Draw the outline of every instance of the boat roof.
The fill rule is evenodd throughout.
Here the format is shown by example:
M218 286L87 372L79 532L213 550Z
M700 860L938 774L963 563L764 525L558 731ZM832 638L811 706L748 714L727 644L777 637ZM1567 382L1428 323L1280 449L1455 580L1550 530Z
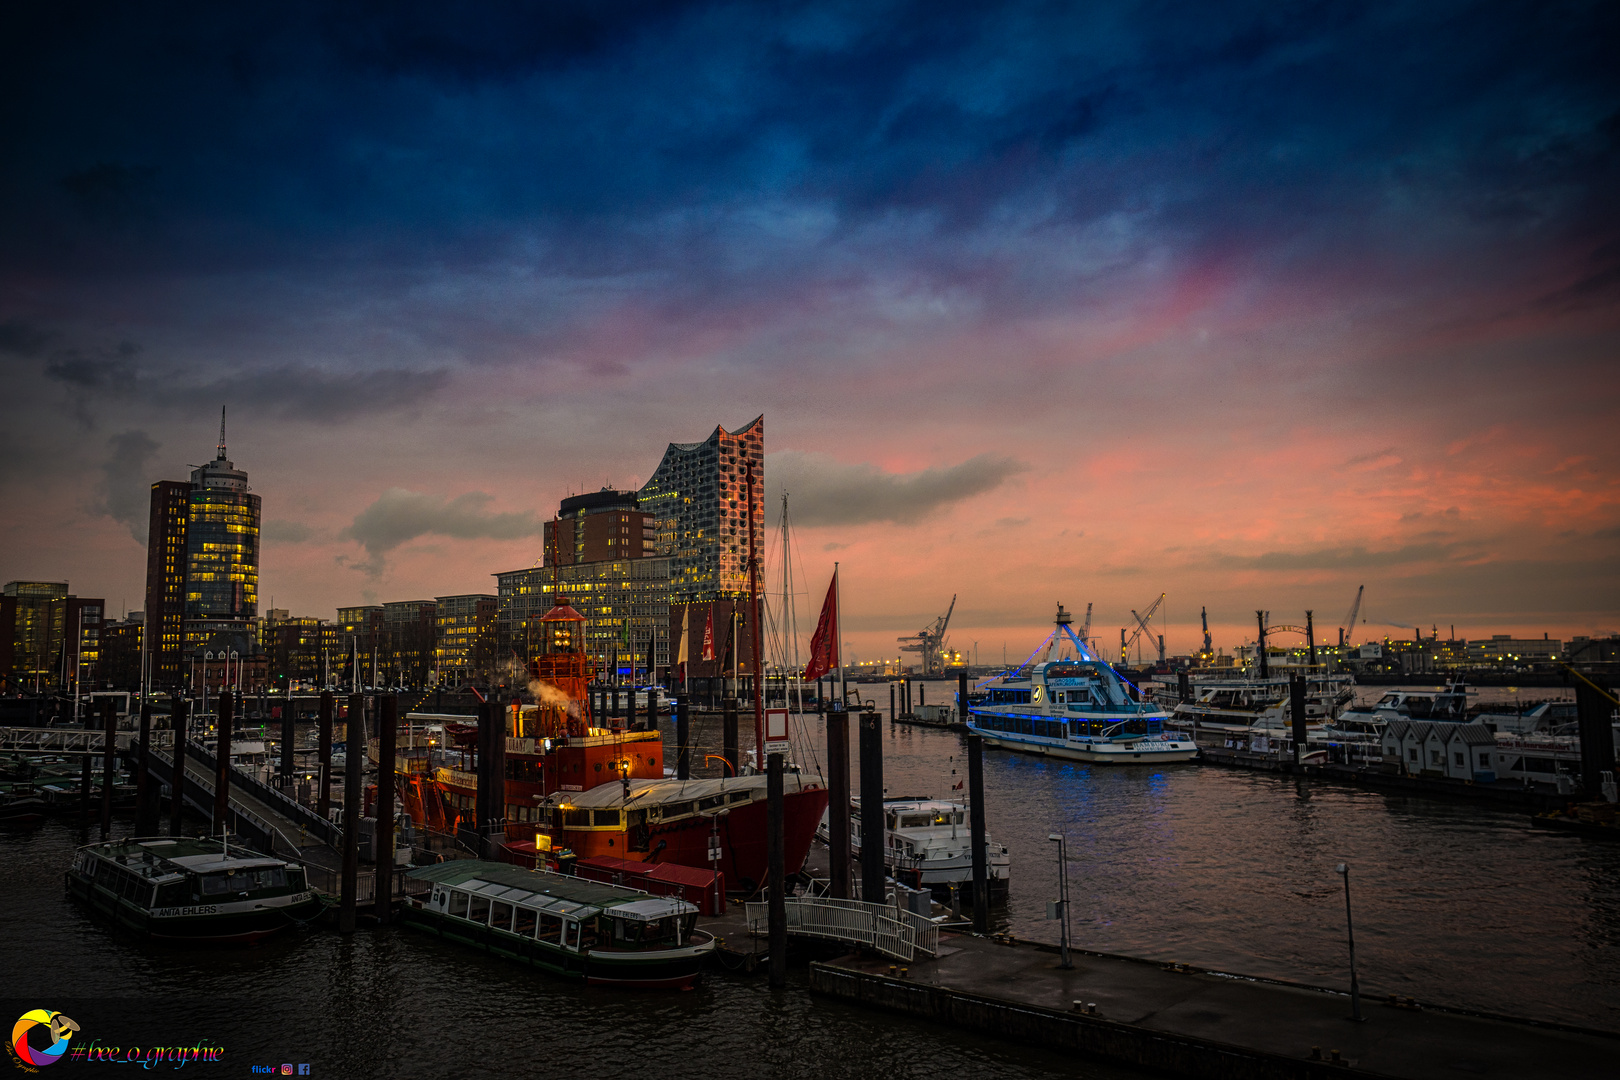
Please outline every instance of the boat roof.
M265 856L241 845L228 851L220 840L212 838L162 837L143 839L134 838L88 845L80 850L121 864L150 876L184 872L201 873L284 867L291 865L287 860Z
M764 794L768 778L764 774L728 778L700 779L630 779L628 805L633 809L670 802L706 799L717 795L741 792ZM610 781L581 792L557 792L545 800L549 805L585 809L619 808L626 805L624 784ZM784 794L825 786L824 778L813 774L783 773Z
M410 871L408 877L455 887L549 914L585 917L605 912L642 921L697 912L695 905L670 897L653 897L643 891L541 870L530 870L508 864L474 860L454 860Z

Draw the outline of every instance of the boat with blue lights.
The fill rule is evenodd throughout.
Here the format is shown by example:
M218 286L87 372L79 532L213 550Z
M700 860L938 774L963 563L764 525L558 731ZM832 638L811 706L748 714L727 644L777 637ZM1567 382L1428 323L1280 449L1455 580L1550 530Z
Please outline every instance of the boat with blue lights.
M1193 760L1199 753L1193 737L1166 728L1169 712L1131 692L1125 680L1073 632L1070 615L1060 603L1054 631L1026 664L984 685L983 701L969 703L967 730L983 737L989 746L1063 759L1102 764L1158 764ZM1055 648L1062 652L1064 644L1073 645L1073 658L1050 659Z

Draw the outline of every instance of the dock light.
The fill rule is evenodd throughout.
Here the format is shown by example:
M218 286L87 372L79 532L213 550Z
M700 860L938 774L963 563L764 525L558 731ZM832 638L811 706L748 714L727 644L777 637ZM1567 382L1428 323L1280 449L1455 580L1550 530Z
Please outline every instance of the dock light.
M1342 876L1344 881L1347 925L1347 936L1350 965L1350 988L1352 1003L1352 1020L1361 1022L1365 1019L1361 1012L1358 982L1355 959L1348 865L1343 862L1335 866L1335 872Z
M1066 970L1072 968L1069 951L1069 905L1066 850L1065 840L1062 833L1049 833L1048 840L1058 844L1058 859L1060 875L1060 899L1056 902L1061 911L1061 968Z

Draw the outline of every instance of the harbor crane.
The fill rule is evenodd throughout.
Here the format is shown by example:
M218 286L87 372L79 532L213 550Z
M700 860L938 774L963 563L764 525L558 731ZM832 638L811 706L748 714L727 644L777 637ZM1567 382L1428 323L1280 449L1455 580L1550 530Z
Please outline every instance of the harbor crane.
M897 638L901 652L916 652L920 655L923 676L942 676L944 669L942 654L946 632L957 597L953 594L948 610L930 627L925 628L915 635Z
M1203 643L1200 655L1206 659L1213 655L1211 637L1208 625L1207 614L1207 607L1201 607L1201 619L1203 638Z
M1162 604L1167 594L1162 592L1159 597L1149 606L1145 615L1140 615L1132 608L1131 613L1137 624L1137 628L1127 638L1126 631L1122 629L1121 665L1126 664L1129 646L1136 643L1145 633L1150 647L1154 642L1154 635L1149 628L1148 623ZM1162 635L1160 635L1157 642L1159 663L1164 661L1165 653Z
M1346 618L1344 627L1339 630L1339 644L1341 648L1353 644L1356 625L1362 603L1365 586L1359 586L1355 600Z

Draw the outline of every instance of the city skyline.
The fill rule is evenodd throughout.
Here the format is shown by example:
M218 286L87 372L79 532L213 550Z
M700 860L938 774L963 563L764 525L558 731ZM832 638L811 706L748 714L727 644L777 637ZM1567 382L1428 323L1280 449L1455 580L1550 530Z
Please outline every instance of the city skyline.
M539 561L542 525L563 496L646 483L668 442L767 416L766 533L785 486L799 528L802 622L840 560L853 651L885 656L959 597L951 643L995 654L1039 641L1059 600L1110 635L1164 591L1170 652L1196 648L1200 607L1228 650L1252 634L1254 608L1335 628L1364 584L1368 633L1595 635L1620 631L1617 319L1620 94L1606 68L1613 14L1463 6L1336 15L1254 8L1160 14L1113 6L1062 15L1018 4L919 22L905 6L753 15L709 9L451 28L432 13L401 13L374 31L294 6L273 29L230 11L196 14L186 33L123 12L73 32L47 22L17 28L7 97L16 132L0 219L0 365L7 385L0 553L7 580L64 580L117 611L141 609L149 485L206 456L220 405L265 508L259 604L322 617L357 603L494 591L494 574Z

